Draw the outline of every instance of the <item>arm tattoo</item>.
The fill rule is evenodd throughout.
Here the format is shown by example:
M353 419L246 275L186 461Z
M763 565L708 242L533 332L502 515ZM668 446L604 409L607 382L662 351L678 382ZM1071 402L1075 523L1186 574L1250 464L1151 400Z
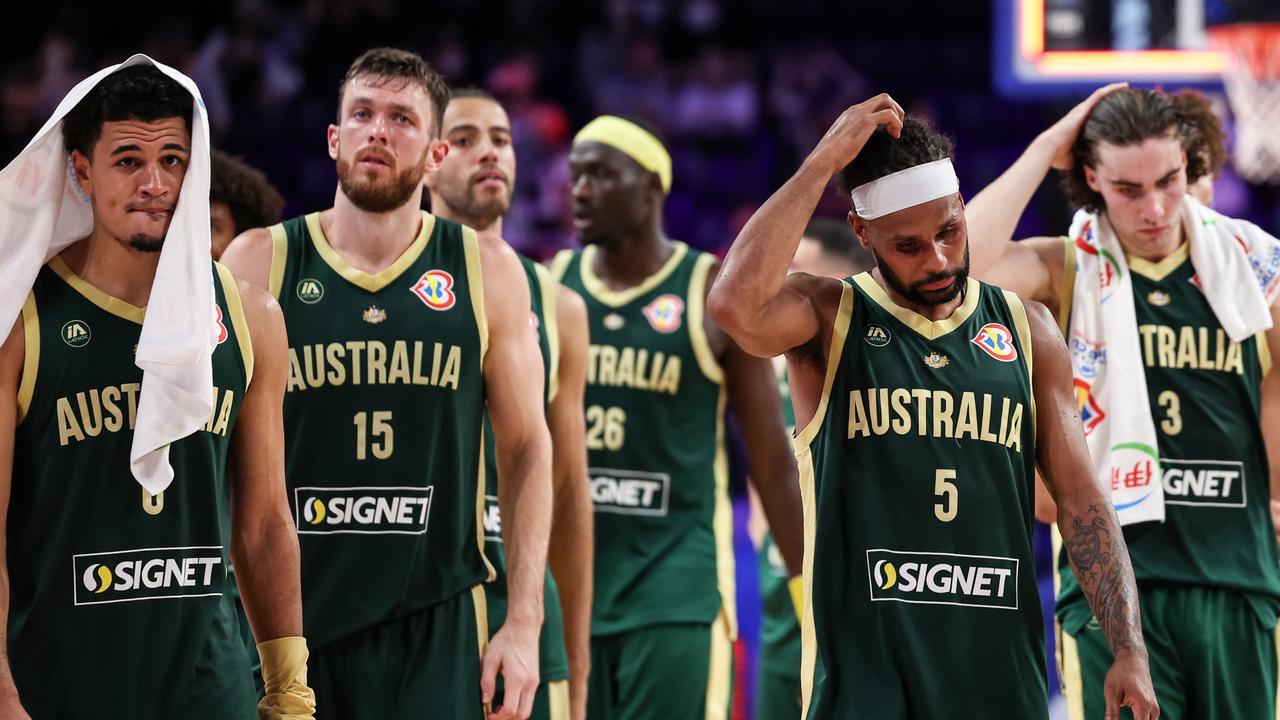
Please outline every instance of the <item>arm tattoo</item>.
M1114 652L1124 649L1130 649L1141 643L1135 586L1127 552L1114 512L1107 508L1107 512L1095 516L1088 523L1078 516L1072 520L1073 535L1065 544L1070 562L1103 632Z

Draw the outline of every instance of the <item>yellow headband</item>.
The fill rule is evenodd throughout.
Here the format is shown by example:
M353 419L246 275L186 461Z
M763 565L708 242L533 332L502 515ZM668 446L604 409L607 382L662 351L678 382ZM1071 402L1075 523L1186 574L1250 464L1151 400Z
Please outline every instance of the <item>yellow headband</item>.
M670 155L663 145L654 135L632 122L616 116L604 115L593 120L578 132L574 139L574 144L582 142L597 142L608 145L626 154L645 169L655 173L659 176L664 192L669 192L672 180L672 163Z

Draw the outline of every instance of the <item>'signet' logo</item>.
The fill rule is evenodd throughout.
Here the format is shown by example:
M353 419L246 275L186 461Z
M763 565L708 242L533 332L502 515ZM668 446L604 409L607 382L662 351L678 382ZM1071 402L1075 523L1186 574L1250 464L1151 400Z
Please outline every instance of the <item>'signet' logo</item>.
M433 487L345 487L341 488L297 487L295 491L295 520L299 534L426 534L433 491Z
M189 547L153 548L73 555L74 606L85 605L221 595L226 574L222 546L193 546Z
M1244 508L1247 503L1247 491L1243 463L1238 461L1192 460L1180 460L1161 458L1160 463L1163 473L1162 479L1166 505L1229 507Z
M590 490L596 512L606 512L620 514L654 516L666 516L668 511L670 479L669 474L602 468L589 468Z
M1013 558L943 553L905 552L881 549L866 550L871 600L924 604L938 604L1018 610L1018 583L1019 559Z

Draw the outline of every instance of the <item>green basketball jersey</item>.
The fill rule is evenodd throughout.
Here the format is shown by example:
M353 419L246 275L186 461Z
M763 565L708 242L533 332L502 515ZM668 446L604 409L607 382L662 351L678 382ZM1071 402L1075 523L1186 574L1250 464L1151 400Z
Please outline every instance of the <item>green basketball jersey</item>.
M349 265L326 240L317 213L273 226L271 289L283 308L290 342L290 369L284 408L287 483L299 532L305 624L311 646L319 647L376 624L430 607L484 581L492 573L483 555L481 516L484 510L482 422L485 403L482 364L488 338L476 232L423 212L421 231L402 257L374 276Z
M255 700L249 664L227 578L232 522L226 468L229 442L252 371L252 350L236 284L224 267L214 265L218 342L212 354L214 411L203 429L169 446L174 482L156 497L143 490L130 471L129 457L143 374L133 361L145 311L91 287L56 256L41 270L23 310L26 356L20 388L7 537L9 588L8 649L13 676L25 708L33 717L172 718L253 717Z
M1263 333L1238 344L1227 336L1200 288L1186 244L1159 264L1128 257L1151 413L1156 429L1160 462L1157 480L1163 482L1166 520L1126 526L1124 531L1137 582L1218 586L1243 592L1272 623L1280 603L1280 564L1270 512L1270 476L1260 422L1261 383L1272 362ZM1066 628L1074 633L1092 616L1064 554L1059 552L1059 614ZM1103 412L1084 388L1081 400L1087 429L1089 413ZM1079 337L1068 339L1073 353L1090 352L1093 346ZM1155 468L1137 467L1135 477L1155 473Z
M805 510L807 584L802 677L808 717L1047 718L1043 634L1032 549L1035 413L1031 384L1032 348L1025 310L1016 295L970 279L964 301L948 319L933 322L894 303L868 272L847 280L833 332L823 395L814 418L795 441Z
M486 415L485 426L486 509L484 517L485 553L495 569L495 578L485 585L490 634L495 633L505 621L508 604L506 563L501 532L501 518L498 500L498 468L492 428ZM544 402L548 404L554 399L557 390L559 343L556 322L556 284L543 267L521 256L530 291L532 311L530 325L536 334L545 372ZM566 679L569 672L562 611L554 579L548 569L544 581L544 622L539 640L540 656L540 676L543 683Z
M773 671L799 677L800 673L801 643L799 622L788 585L789 571L770 531L766 536L758 553L758 573L762 603L762 618L760 663ZM789 433L794 432L795 418L785 363L778 368L779 387L782 403L784 423Z
M589 469L595 512L596 552L592 634L601 636L660 623L710 623L723 611L735 638L736 626L731 512L727 492L727 462L723 442L724 387L722 370L713 356L703 327L705 287L714 257L674 242L672 255L657 272L635 287L613 292L594 273L596 247L557 256L553 270L563 283L581 294L587 304L591 339L585 396Z

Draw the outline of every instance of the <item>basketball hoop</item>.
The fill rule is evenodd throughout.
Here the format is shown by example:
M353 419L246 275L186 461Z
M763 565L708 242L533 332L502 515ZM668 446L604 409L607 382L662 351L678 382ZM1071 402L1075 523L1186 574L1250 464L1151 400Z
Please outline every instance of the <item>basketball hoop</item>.
M1236 123L1234 158L1236 170L1245 178L1253 182L1280 183L1280 23L1245 23L1216 26L1208 29L1209 38L1213 45L1228 56L1229 66L1223 78Z

